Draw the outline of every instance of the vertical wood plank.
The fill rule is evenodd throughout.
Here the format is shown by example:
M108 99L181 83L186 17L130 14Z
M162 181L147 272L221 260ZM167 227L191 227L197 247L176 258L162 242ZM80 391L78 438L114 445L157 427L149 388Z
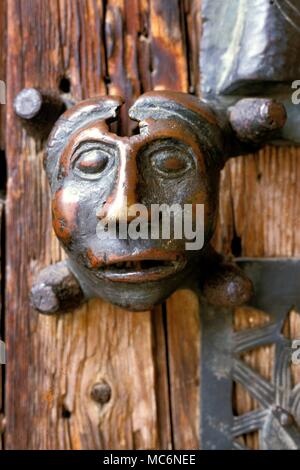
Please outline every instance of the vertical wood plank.
M3 283L4 283L3 269L5 260L3 250L4 245L3 240L3 229L4 207L4 201L0 193L0 264L1 268L0 273L0 326L0 340L4 341L4 298L3 300L4 287ZM4 423L4 369L5 365L0 365L0 451L2 448L3 441Z
M188 64L189 92L190 93L200 96L200 70L199 66L200 62L200 44L202 32L201 2L201 0L193 0L192 2L188 0L184 0L180 2L182 10L182 16L183 28L185 29L186 39L186 52Z
M185 45L182 27L180 3L176 0L170 0L166 2L162 0L152 0L150 3L150 36L152 64L152 85L154 90L162 90L166 89L187 92L188 90L188 71Z
M106 3L105 16L105 44L107 68L108 90L110 94L120 95L126 100L121 111L122 122L119 130L121 134L129 135L137 124L128 119L128 110L140 93L141 89L138 54L139 33L141 29L139 11L139 5L137 0L108 0Z
M6 0L0 0L0 80L6 83L6 23ZM0 150L4 150L5 144L5 105L0 104Z
M5 114L6 108L5 104L0 103L0 340L4 340L4 312L5 275L5 253L4 220L5 202L6 170L5 147ZM5 0L0 0L0 80L6 83L6 4ZM4 414L4 389L5 367L4 365L0 365L0 450L2 450L4 425L5 421ZM3 98L2 93L1 96Z
M167 301L168 348L169 354L170 380L172 413L172 420L174 444L174 449L199 449L200 398L199 390L200 370L200 342L199 303L197 295L191 291L187 290L180 290L171 296Z
M170 392L169 375L167 359L168 352L166 324L163 306L159 306L154 309L152 316L153 340L153 352L155 367L156 385L156 389L158 425L158 433L160 448L166 450L173 449L173 439L171 421L171 413Z
M7 215L7 264L6 297L7 364L6 405L7 427L6 448L32 448L45 422L45 410L39 396L43 391L42 374L45 382L49 380L44 356L47 344L41 344L38 328L38 316L29 308L28 295L34 269L43 263L43 258L51 259L49 237L44 238L41 234L50 229L49 222L48 194L46 182L42 172L41 155L34 142L26 137L14 115L12 105L14 96L25 86L46 84L55 89L59 78L58 73L61 64L59 50L59 32L52 26L58 23L58 15L53 9L53 2L42 3L13 1L8 3L7 104L7 124L9 131L7 145L8 174ZM37 423L38 415L42 419Z

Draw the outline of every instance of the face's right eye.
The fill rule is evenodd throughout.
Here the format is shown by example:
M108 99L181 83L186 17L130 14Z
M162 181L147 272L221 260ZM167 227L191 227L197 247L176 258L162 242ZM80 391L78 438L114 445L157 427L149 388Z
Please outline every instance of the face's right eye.
M73 162L73 168L76 174L81 177L87 179L97 179L112 163L114 159L113 147L103 144L91 143L83 145L80 149L75 152L75 156Z
M91 150L87 150L82 152L77 159L74 167L80 171L87 174L96 174L102 172L105 168L108 162L108 155L101 150L97 149L93 149Z

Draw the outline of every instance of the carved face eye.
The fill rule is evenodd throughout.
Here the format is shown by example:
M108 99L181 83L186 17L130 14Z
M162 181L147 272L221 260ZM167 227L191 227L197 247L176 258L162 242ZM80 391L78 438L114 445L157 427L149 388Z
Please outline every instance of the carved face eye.
M193 157L192 152L185 144L165 141L160 144L157 144L157 148L151 152L151 165L154 171L158 173L160 176L168 178L177 178L182 176L196 165Z
M82 147L75 153L73 167L74 171L81 177L91 179L95 179L99 177L104 171L107 167L111 165L113 158L113 149L109 146L93 144L86 144Z
M95 150L86 151L81 154L76 163L75 167L81 171L85 173L91 174L100 172L104 169L106 165L108 160L108 156L98 149L93 149Z

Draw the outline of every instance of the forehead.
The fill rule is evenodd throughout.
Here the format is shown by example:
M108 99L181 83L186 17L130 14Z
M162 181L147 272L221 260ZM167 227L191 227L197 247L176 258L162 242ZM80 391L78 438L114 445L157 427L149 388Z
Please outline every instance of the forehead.
M139 133L130 137L124 136L119 136L118 134L110 132L106 124L101 121L91 123L79 129L72 134L69 139L69 142L75 144L82 141L92 139L103 139L104 142L113 141L126 144L138 144L146 141L153 136L156 138L167 136L173 137L179 140L187 138L191 139L197 137L191 126L188 122L177 118L170 117L165 119L156 120L149 118L139 122Z

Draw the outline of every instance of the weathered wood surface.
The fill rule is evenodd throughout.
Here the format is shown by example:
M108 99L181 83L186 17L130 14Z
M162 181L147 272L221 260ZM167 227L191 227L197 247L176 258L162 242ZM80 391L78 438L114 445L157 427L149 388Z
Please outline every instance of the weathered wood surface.
M4 365L0 365L0 450L2 449L4 425L5 421L4 416ZM3 305L4 279L2 270L1 268L0 275L0 284L1 288L0 295L0 339L4 341L4 330ZM3 257L3 251L2 247L3 247L2 241L3 228L4 206L4 202L3 195L0 194L0 266L3 266L4 262Z
M6 180L5 171L4 135L5 127L5 104L0 105L0 339L4 340L4 311L3 307L4 279L4 239L3 235L4 229L4 204L5 178ZM6 17L5 12L6 4L4 0L0 0L0 80L5 83L5 49ZM2 449L4 424L4 365L0 366L0 449Z
M6 79L5 73L6 71L5 65L6 59L6 0L0 0L0 80L5 83ZM5 106L0 104L0 150L4 150L5 128ZM2 165L2 159L1 162Z
M152 312L134 314L120 310L101 301L94 301L72 313L58 318L41 317L28 304L28 294L33 278L41 267L58 260L63 256L51 229L48 187L42 166L42 146L27 137L14 116L12 105L13 97L25 86L41 86L58 89L62 76L70 79L72 97L79 99L109 92L121 94L127 99L119 131L125 134L134 127L126 118L127 109L141 92L154 88L198 92L201 75L199 69L199 43L201 34L200 1L154 0L57 0L10 0L6 2L8 15L7 76L8 92L6 145L8 168L7 217L6 335L8 354L6 370L6 448L46 449L159 448L197 448L199 437L199 335L198 306L193 294L186 291L177 292L166 304ZM220 205L220 222L215 239L215 247L229 254L253 256L300 255L299 221L299 196L300 150L268 148L257 155L240 158L229 163L223 172ZM112 396L106 404L100 405L91 398L92 386L100 382L108 383ZM242 391L236 391L236 407L241 413L253 405ZM238 310L236 322L237 327L254 324L258 321L243 310ZM269 352L261 351L253 356L254 365L264 364L264 371L272 361ZM291 319L291 330L295 330L295 319ZM251 438L250 444L257 445L255 438Z

